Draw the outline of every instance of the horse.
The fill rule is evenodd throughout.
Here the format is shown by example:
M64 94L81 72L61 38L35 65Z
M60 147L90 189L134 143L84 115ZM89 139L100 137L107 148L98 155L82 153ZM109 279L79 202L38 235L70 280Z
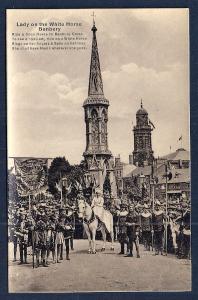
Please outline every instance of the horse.
M95 215L93 210L89 204L83 199L79 199L81 200L78 200L78 214L79 218L83 219L83 226L88 238L89 243L89 247L88 251L89 255L91 253L96 254L96 245L95 241L96 231L101 231L103 239L103 245L101 251L105 251L106 243L106 227L104 223L99 224L99 220L98 219ZM111 248L110 248L113 252L114 248L114 242L113 221L113 217L111 213L109 211L109 215L111 227L110 233L111 239Z

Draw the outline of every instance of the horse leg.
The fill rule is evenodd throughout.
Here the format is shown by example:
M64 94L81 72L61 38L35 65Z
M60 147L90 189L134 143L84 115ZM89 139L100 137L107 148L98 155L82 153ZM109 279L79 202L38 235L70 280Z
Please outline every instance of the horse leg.
M87 228L84 226L85 231L87 235L89 243L89 247L88 251L89 255L92 251L91 238L90 232L88 226Z
M139 249L139 238L137 237L134 242L135 244L137 256L137 258L140 258Z
M96 245L95 240L96 232L95 228L92 232L92 253L95 254L96 254L96 250L95 247Z
M103 245L101 251L105 251L106 243L106 233L105 226L103 226L102 225L101 230L103 241Z

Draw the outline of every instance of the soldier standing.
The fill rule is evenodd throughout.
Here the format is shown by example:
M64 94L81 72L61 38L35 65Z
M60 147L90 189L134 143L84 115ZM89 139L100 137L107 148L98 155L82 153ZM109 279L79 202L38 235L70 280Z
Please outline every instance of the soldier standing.
M47 228L47 259L46 263L49 264L49 258L50 252L51 250L52 254L53 263L55 263L55 248L56 232L56 217L53 215L51 215L50 218Z
M118 239L120 243L121 247L121 250L119 254L124 254L124 245L128 243L127 232L126 220L128 213L127 208L127 204L123 203L120 206L120 213L118 219L118 226L119 230Z
M20 212L20 214L19 219L16 225L16 234L18 238L19 242L20 258L20 263L18 264L27 264L27 255L28 237L28 230L25 218L26 218L25 212Z
M64 235L66 250L66 260L70 260L69 255L69 239L71 243L71 245L72 249L73 247L73 240L74 224L73 213L70 208L70 211L68 206L66 209L65 221L64 234ZM71 241L72 239L72 243Z
M140 258L139 251L139 243L138 238L140 229L139 218L139 217L135 211L133 205L130 205L129 210L129 212L126 218L127 234L129 242L129 254L125 257L133 257L133 243L135 243L136 250L137 254L137 258Z
M55 243L57 246L57 263L60 263L60 260L63 260L63 249L64 239L65 223L65 218L63 213L62 212L59 216L58 223L57 221L56 228L56 239Z
M158 255L160 251L162 256L163 254L163 243L164 225L164 214L162 210L160 208L161 205L159 201L157 201L155 207L155 209L153 213L152 219L154 234L155 251L155 255Z
M41 216L39 213L37 216L37 221L35 227L35 234L34 247L36 255L36 268L40 267L39 266L39 258L41 254L41 258L42 264L44 267L48 267L47 262L46 264L46 259L47 241L47 222L46 217L45 215Z

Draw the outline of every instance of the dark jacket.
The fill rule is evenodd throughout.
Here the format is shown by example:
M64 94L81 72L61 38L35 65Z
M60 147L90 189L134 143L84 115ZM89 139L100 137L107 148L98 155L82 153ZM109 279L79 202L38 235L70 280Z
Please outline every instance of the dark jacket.
M137 230L138 232L140 227L139 220L139 216L134 212L132 212L128 214L126 219L127 231L127 236L130 238L135 238Z
M164 231L164 223L163 225L164 216L163 212L159 213L156 213L154 212L152 217L153 229L156 232Z

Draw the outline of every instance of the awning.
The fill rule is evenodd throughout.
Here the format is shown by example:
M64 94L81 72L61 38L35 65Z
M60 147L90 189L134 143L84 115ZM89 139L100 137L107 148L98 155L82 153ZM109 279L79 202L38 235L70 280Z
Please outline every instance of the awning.
M180 190L169 190L168 189L167 194L182 194L182 191Z

